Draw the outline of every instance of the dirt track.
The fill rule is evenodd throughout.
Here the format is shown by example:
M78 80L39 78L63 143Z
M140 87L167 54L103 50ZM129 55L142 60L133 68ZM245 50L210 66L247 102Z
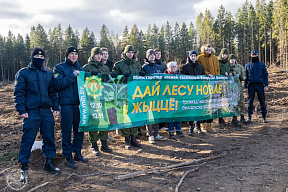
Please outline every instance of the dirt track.
M218 155L223 156L198 166L199 171L188 173L180 186L179 191L202 191L206 192L225 191L241 191L245 192L260 191L283 192L288 188L288 157L287 153L288 127L288 91L287 87L288 81L285 73L274 73L270 72L269 78L270 84L266 97L268 105L268 124L262 123L260 119L253 115L253 124L243 125L245 131L238 131L230 125L224 129L220 129L218 122L214 121L215 133L202 136L188 137L188 126L183 124L184 138L177 138L177 141L173 140L160 141L155 144L148 144L143 135L140 139L144 149L140 150L135 149L128 151L123 149L124 141L122 137L112 132L115 142L108 142L115 152L111 154L103 154L99 157L93 156L86 133L83 149L83 154L90 159L87 164L79 163L79 167L75 171L65 167L60 147L59 117L57 120L56 127L57 155L53 160L62 171L62 175L49 175L42 170L44 159L40 150L34 151L31 158L29 177L29 182L24 186L18 185L13 182L13 175L18 174L19 168L17 157L21 134L21 120L14 110L13 93L11 86L2 86L0 93L1 102L0 113L0 191L14 191L11 187L17 188L25 187L19 191L28 191L35 187L40 187L34 191L129 191L175 191L176 186L185 172L196 168L192 166L170 170L160 173L152 173L124 180L115 180L117 176L143 170L156 168ZM168 138L168 132L161 130L160 134ZM7 180L11 181L10 186L7 185ZM232 118L224 118L228 121Z

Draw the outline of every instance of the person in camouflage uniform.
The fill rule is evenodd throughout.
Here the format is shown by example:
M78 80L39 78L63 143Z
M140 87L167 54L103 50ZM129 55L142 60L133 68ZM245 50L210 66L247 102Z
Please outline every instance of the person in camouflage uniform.
M115 63L113 68L112 70L112 74L123 75L126 77L127 77L131 74L138 74L141 72L142 74L142 67L140 63L136 62L136 58L134 54L134 47L131 45L127 45L124 50L124 51L121 55L121 60Z
M220 53L218 57L217 57L219 61L220 73L220 75L231 76L233 75L230 72L231 69L230 64L228 58L228 50L227 48L223 48ZM227 126L227 124L222 116L221 118L220 116L219 120L219 124L223 126Z
M108 66L102 62L102 51L99 47L95 47L91 49L91 55L88 60L88 64L84 65L83 67L86 72L91 72L92 75L98 75L98 73L105 74L109 74L110 72L110 70ZM100 155L100 152L98 148L97 143L98 139L100 139L101 143L101 151L110 153L111 151L112 153L112 149L108 147L107 143L108 135L108 131L90 131L89 134L89 140L92 145L92 150L95 155L98 156Z
M116 62L112 70L112 76L123 75L124 74L126 81L130 74L138 74L142 75L146 74L142 71L142 67L140 63L136 62L136 58L134 53L134 47L131 45L127 45L124 50L124 51L121 56L122 59L120 61ZM122 136L126 137L125 138L125 149L131 149L131 145L140 148L142 147L141 144L136 141L136 137L138 134L138 127L133 127L135 128L126 128L121 130Z
M240 86L240 113L241 117L240 121L245 124L247 123L244 117L245 109L244 97L243 93L243 89L242 80L243 82L246 78L245 70L243 66L236 61L236 59L237 59L235 54L230 54L228 58L229 61L231 66L231 71L235 77L238 77L241 83ZM237 121L237 117L236 116L232 118L234 118L234 122L238 122ZM232 122L233 124L233 119ZM236 118L236 121L235 120Z

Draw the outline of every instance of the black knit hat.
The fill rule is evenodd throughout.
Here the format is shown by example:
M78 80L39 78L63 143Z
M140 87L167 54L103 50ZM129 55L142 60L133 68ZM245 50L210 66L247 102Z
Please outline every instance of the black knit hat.
M194 50L190 51L189 51L188 55L189 53L189 57L193 54L195 54L197 58L197 52Z
M76 47L72 46L70 47L68 47L66 51L66 57L68 57L68 55L72 52L77 52L78 54L78 49Z
M45 53L43 49L36 47L32 49L31 52L31 57L33 57L38 54L41 55L43 55L45 58Z

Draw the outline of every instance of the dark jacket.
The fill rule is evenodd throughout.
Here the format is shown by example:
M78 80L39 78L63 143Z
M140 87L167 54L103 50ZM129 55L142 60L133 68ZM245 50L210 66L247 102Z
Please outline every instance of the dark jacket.
M166 64L161 61L161 58L160 60L156 59L156 64L160 65L162 68L164 72L165 70L166 72L167 68Z
M120 61L116 62L113 68L112 73L115 74L120 75L124 75L124 73L133 74L138 74L142 71L142 67L141 64L135 61L135 54L132 59L129 59L123 52L121 56L122 59Z
M109 67L110 71L111 73L114 65L114 62L113 62L109 60L107 60L106 65Z
M266 66L263 62L257 61L258 62L254 63L251 62L245 65L246 78L245 80L244 87L247 88L249 84L263 84L266 86L268 86L268 73L266 67Z
M198 60L195 61L195 63L191 63L193 62L189 59L189 60L182 68L180 72L181 74L188 75L205 75L205 70L203 66L198 62Z
M147 62L143 65L143 72L145 72L147 74L162 73L164 72L162 67L159 65L155 63Z
M83 67L86 72L92 72L92 71L103 74L109 74L110 72L110 70L108 66L104 64L103 64L102 60L101 62L94 61L91 57L88 60L88 64L84 65Z
M69 59L65 58L65 62L57 64L54 68L54 87L57 91L58 93L59 102L60 106L67 105L78 105L80 104L78 96L77 78L73 73L74 70L84 71L77 60L75 64L73 64Z
M43 67L39 70L30 63L28 66L18 71L15 77L15 84L14 95L15 105L16 109L19 113L21 115L25 113L29 110L44 108L48 108L52 107L54 111L59 111L59 107L58 102L57 93L54 89L53 84L53 73L47 69Z

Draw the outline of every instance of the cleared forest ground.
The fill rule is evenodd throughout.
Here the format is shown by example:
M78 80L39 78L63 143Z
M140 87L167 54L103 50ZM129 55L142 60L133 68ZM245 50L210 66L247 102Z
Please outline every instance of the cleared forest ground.
M21 134L21 125L22 121L14 109L13 92L13 84L2 84L0 90L0 191L15 191L15 189L22 191L103 191L107 192L126 191L175 191L176 186L185 172L195 169L195 166L189 166L141 175L136 177L123 180L114 179L118 176L142 170L158 168L209 157L221 156L216 159L198 163L198 170L189 172L185 177L178 191L225 191L229 192L234 191L267 191L276 192L285 191L288 186L288 103L288 82L286 73L269 70L269 91L265 94L268 105L268 123L264 124L254 113L252 120L253 124L243 125L244 131L238 131L229 124L225 129L221 129L216 120L212 123L216 132L192 137L188 136L188 125L183 123L183 131L186 137L173 140L158 141L155 145L147 143L145 136L139 138L143 146L142 150L133 149L128 151L123 148L124 140L121 136L111 132L115 142L109 142L109 146L113 148L113 154L102 153L100 157L92 155L87 133L85 133L85 139L83 147L83 155L89 158L89 163L79 163L78 169L74 170L64 167L64 158L61 153L60 122L59 116L56 120L55 134L57 145L57 154L53 161L62 171L62 175L51 175L44 172L42 168L44 160L41 150L35 150L32 154L29 173L29 182L24 186L12 180L18 179L20 168L17 160ZM168 132L161 130L160 134L168 138ZM230 121L231 117L224 120Z

